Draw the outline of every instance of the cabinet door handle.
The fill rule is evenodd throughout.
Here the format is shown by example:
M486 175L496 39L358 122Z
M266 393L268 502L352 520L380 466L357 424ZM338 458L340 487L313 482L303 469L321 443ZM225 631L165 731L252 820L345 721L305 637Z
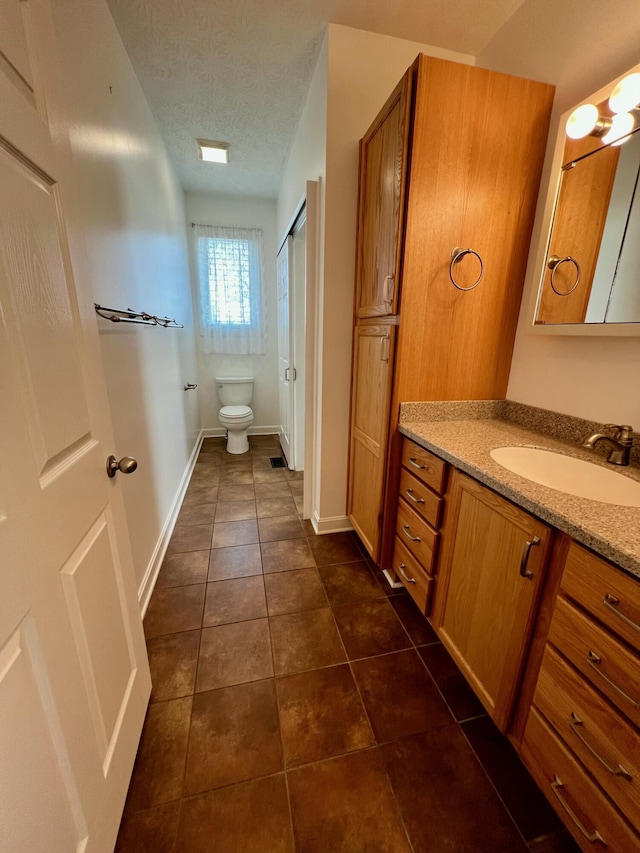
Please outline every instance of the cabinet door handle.
M636 709L640 710L640 703L635 700L608 676L604 673L600 667L602 661L601 657L591 650L589 650L586 661L595 672L611 687L623 698L631 704Z
M531 581L533 579L534 575L527 567L531 548L540 544L540 538L533 535L532 539L527 541L524 546L520 564L520 576Z
M416 504L423 504L425 503L424 499L420 498L416 498L414 495L413 489L409 488L405 490L405 493L410 500Z
M633 778L629 772L618 763L617 767L604 758L586 738L581 727L584 725L583 720L579 718L575 712L571 710L571 717L569 724L572 731L595 758L608 772L615 776L623 776L630 780Z
M390 344L390 339L388 335L381 338L381 361L385 362L389 362Z
M406 567L406 565L402 563L397 566L398 570L404 579L409 583L415 584L416 582L415 578L410 577L406 574L404 570Z
M554 780L551 785L553 792L563 808L579 830L589 842L601 841L606 847L606 843L598 831L595 829L591 832L586 828L573 809L562 795L559 790L565 786L557 776L558 775L554 775Z
M394 282L395 276L393 274L384 276L383 289L383 301L389 303L393 303L394 289Z
M409 460L410 464L414 467L420 470L430 470L429 466L421 464L417 461L415 457L410 457Z
M603 600L603 605L614 613L628 625L636 630L640 631L640 626L619 610L620 600L616 597L609 593L606 593Z
M409 525L403 525L402 529L406 537L410 540L414 542L419 542L421 541L420 537L413 537L410 532L410 528Z

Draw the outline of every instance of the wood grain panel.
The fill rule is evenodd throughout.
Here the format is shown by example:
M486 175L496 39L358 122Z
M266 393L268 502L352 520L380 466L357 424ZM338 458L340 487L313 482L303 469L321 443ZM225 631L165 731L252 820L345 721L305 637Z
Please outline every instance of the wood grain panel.
M569 256L575 259L580 268L580 280L577 287L568 296L559 296L551 287L551 271L546 264L539 307L536 317L536 323L581 323L585 318L619 158L620 148L608 146L585 158L563 172L552 228L552 234L547 253L547 260L554 255L562 259ZM577 272L574 263L566 262L558 266L554 274L555 287L562 293L570 291L575 284Z
M544 524L454 468L451 479L443 538L443 550L440 562L437 596L434 606L434 627L500 729L506 731L517 693L543 578L550 538L550 531ZM540 544L530 549L527 570L533 574L531 580L521 576L520 566L525 546L535 536L539 537Z
M399 495L420 515L434 528L439 527L444 505L444 499L435 493L406 469L401 470Z
M553 87L477 68L421 56L418 62L400 313L401 320L394 401L503 398L506 389L553 95ZM455 246L477 250L484 260L484 279L471 293L458 292L449 279L450 254ZM475 272L470 258L463 260L457 272L464 286Z
M373 559L378 560L387 449L390 391L396 327L392 323L382 324L370 324L362 323L356 327L354 335L354 353L352 389L349 473L347 503L347 511L350 520Z
M402 451L402 465L415 476L420 479L438 494L443 494L446 480L446 463L441 459L412 441L405 438Z
M404 500L400 498L398 505L396 527L396 535L426 571L431 572L435 561L440 535L409 506Z
M575 543L571 542L561 584L562 592L582 606L600 621L635 648L640 650L640 592L637 579L628 576L620 569Z
M549 639L574 666L626 716L640 726L640 657L629 650L603 629L560 596L557 601ZM589 664L590 653L596 654L601 661L593 665Z
M600 790L590 779L579 764L562 745L536 711L532 709L523 740L521 757L534 778L583 851L601 851L605 849L610 853L628 853L640 849L640 840ZM564 802L560 801L552 786L555 780L563 784L558 791ZM599 837L587 838L597 832ZM582 830L578 825L577 820L582 824Z
M402 242L405 184L408 150L409 114L411 103L411 76L408 72L394 91L360 143L360 168L358 212L358 232L356 266L356 316L360 318L395 314L397 303Z
M640 739L636 730L607 703L572 667L568 666L551 646L546 647L534 700L535 704L570 749L574 752L636 828L640 828Z
M396 536L393 561L393 569L399 579L404 585L423 614L428 614L434 582L431 576Z

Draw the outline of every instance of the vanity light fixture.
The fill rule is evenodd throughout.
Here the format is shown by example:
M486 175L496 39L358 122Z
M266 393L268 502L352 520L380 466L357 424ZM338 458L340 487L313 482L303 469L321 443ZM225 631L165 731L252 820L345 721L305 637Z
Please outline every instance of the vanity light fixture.
M566 124L566 133L569 138L574 139L580 139L589 135L601 137L608 132L612 125L612 120L607 117L601 117L596 106L592 104L585 104L576 108L569 117Z
M627 112L623 112L613 116L611 122L611 126L605 135L601 139L603 144L611 144L618 146L627 141L629 135L633 130L635 124L635 120L631 113Z
M626 113L640 105L640 73L636 72L626 76L617 84L613 90L609 100L609 107L613 113Z
M598 107L592 104L584 104L576 108L567 119L565 130L568 137L575 140L590 136L599 137L603 144L621 145L627 140L634 129L636 119L632 111L640 110L640 72L635 72L620 80L611 93L608 104L613 116L600 116Z
M208 162L225 164L229 162L229 143L202 139L197 139L199 156L203 161Z

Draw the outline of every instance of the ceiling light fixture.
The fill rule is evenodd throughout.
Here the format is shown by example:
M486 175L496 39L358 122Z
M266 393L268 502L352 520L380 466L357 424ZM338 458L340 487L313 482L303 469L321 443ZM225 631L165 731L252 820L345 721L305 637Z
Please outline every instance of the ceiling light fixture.
M202 139L197 139L199 158L206 162L219 163L225 164L229 162L229 143Z

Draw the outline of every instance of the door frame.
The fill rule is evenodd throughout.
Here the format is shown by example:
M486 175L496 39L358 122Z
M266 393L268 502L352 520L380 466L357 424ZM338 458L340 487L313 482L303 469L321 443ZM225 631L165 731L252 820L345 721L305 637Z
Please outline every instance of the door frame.
M302 290L304 297L304 312L297 312L294 305L291 316L299 318L294 333L292 362L304 360L304 382L294 402L298 412L303 412L304 438L303 468L304 474L303 516L311 519L313 507L318 505L319 467L317 448L319 429L316 422L318 386L318 357L317 344L319 337L317 325L319 316L318 303L318 273L321 219L320 215L321 181L306 181L305 192L297 204L278 245L277 254L288 237L294 230L303 210L306 216L305 250L306 257L304 286Z

